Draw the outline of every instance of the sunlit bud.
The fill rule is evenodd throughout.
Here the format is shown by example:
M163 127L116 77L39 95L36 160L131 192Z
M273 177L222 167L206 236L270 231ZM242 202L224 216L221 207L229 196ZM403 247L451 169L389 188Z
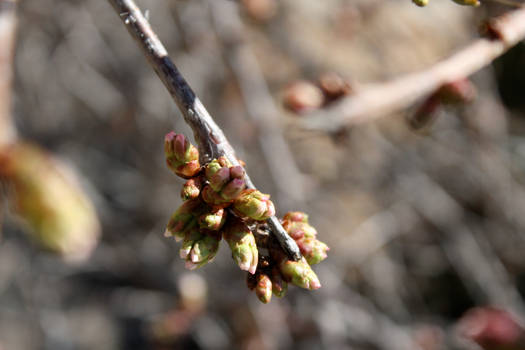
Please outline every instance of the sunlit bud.
M258 273L257 276L257 283L255 288L255 292L260 301L265 304L270 302L272 295L272 283L268 275L262 273Z
M5 181L8 195L14 212L22 219L28 230L39 244L49 250L60 254L69 261L81 261L86 259L96 245L100 231L100 225L93 205L80 186L77 175L68 167L37 146L21 143L17 143L0 150L0 180Z
M234 179L227 183L223 188L220 193L221 197L226 201L232 201L240 195L242 191L246 188L246 183L244 179L238 178L234 178Z
M307 223L308 221L308 215L302 212L289 212L284 215L283 220L284 221L286 220L294 222L302 222Z
M317 232L314 227L304 222L293 222L286 220L283 223L283 227L292 238L296 240L300 239L304 237L315 238L317 234Z
M222 227L226 220L227 212L223 209L219 209L209 212L205 213L198 217L198 221L200 228L206 229L214 231L218 231Z
M185 232L196 224L196 218L203 209L204 205L200 200L196 199L190 200L184 202L171 217L169 221L166 229L165 236L173 236L177 242L181 240L185 237Z
M185 201L198 198L199 195L202 187L202 181L200 177L197 177L190 179L184 184L182 189L181 192L181 198Z
M271 271L272 293L277 297L281 298L286 294L288 285L286 281L284 281L278 268L274 267Z
M284 259L279 263L279 269L284 279L299 287L312 290L319 289L321 285L318 278L307 262L303 257L301 260L297 261L288 260Z
M200 171L199 154L198 150L188 141L184 135L171 132L165 136L165 142L164 146L167 165L179 176L186 178L190 178L195 176Z
M226 200L217 192L212 189L210 185L206 185L202 191L201 194L202 194L202 198L206 203L215 208L224 208L228 207L231 203L231 201Z
M223 237L228 244L232 252L232 256L242 271L243 270L250 272L248 273L254 274L256 270L258 262L258 251L254 236L247 225L239 219L234 217L230 217L227 224L224 229L223 233Z
M236 212L240 215L248 217L260 221L265 220L276 214L275 213L275 208L271 200L269 195L264 194L257 190L252 189L248 189L243 191L234 201L234 208Z
M301 252L301 253L310 265L316 264L326 259L327 255L327 251L329 251L329 247L324 243L314 238L305 237L305 238L298 240L297 244Z
M214 235L204 234L204 236L195 242L187 259L186 268L193 270L201 267L205 265L213 259L217 253L219 247L220 237L218 238Z

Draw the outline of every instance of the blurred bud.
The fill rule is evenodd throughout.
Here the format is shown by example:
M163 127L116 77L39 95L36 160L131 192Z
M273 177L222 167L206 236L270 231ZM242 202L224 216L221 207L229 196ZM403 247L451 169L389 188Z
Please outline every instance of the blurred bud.
M204 229L213 230L211 231L216 231L220 230L226 221L227 213L224 209L216 209L201 215L198 220L199 226Z
M324 95L320 88L310 82L304 81L299 81L290 85L285 89L284 96L284 103L287 108L297 113L306 112L320 108L324 103Z
M248 226L238 218L230 217L223 233L223 237L229 245L232 252L232 256L240 268L242 270L247 271L251 274L254 274L256 270L258 262L258 251L254 236Z
M277 5L276 0L241 0L242 4L245 10L250 17L257 21L264 22L269 20L276 14L277 10Z
M12 202L14 211L23 219L38 242L44 247L50 250L61 254L67 259L73 261L79 261L87 258L96 244L100 231L100 225L94 208L90 201L80 187L75 174L63 164L36 146L22 143L17 143L0 150L0 179L7 181L12 191Z
M319 79L319 84L322 90L329 100L334 100L348 94L352 91L350 84L346 81L339 75L335 73L324 73Z
M418 6L423 7L427 5L428 5L428 0L412 0L414 4L416 4Z
M260 221L266 220L275 214L275 208L271 200L269 195L261 193L260 191L252 189L248 189L243 191L234 201L234 210L241 215Z
M476 88L472 82L468 78L464 78L445 84L439 89L438 93L440 97L441 102L445 104L461 104L468 103L472 102L475 98L477 94Z
M305 237L297 241L296 241L301 253L310 265L315 265L327 258L327 251L329 251L329 247L324 243L314 238Z
M272 283L268 275L267 275L263 273L258 273L256 279L257 277L257 283L255 288L255 292L260 301L265 304L269 303L271 299L272 295Z
M205 206L199 199L192 199L184 202L175 212L171 217L168 223L165 234L168 237L173 236L177 242L184 238L187 231L196 225L196 218L203 210Z
M184 184L182 189L181 192L181 197L184 201L196 199L198 198L202 187L202 180L199 176L194 178L190 179Z
M452 0L456 3L460 5L470 6L474 6L476 7L480 5L480 4L479 0Z
M287 290L287 285L288 285L286 281L284 281L278 268L274 266L271 271L272 293L277 297L281 298L286 294Z
M284 279L299 287L312 290L319 289L321 285L318 278L307 262L303 257L301 260L297 261L288 260L284 259L279 263L279 269Z
M253 291L256 288L257 284L257 276L254 274L248 273L246 276L246 284L248 289Z
M442 104L439 98L436 94L430 96L418 107L413 115L409 116L408 121L409 126L414 130L419 130L433 123L437 116L440 108Z
M188 141L184 135L176 133L172 131L165 136L165 142L164 146L167 166L179 176L185 178L189 178L193 177L201 170L199 160L199 151Z
M459 322L459 330L460 334L476 343L485 350L520 350L525 349L525 332L523 328L509 312L491 307L475 308L469 311L463 316Z
M230 168L230 174L232 178L243 179L245 175L245 171L243 167L244 166L234 166Z
M308 223L308 215L302 212L287 212L283 217L283 221L300 222Z

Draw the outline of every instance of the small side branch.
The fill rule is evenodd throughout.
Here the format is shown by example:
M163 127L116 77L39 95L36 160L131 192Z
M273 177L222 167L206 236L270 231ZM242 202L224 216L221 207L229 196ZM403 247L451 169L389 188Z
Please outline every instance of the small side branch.
M489 22L491 38L477 39L464 49L424 71L414 73L383 83L372 84L365 86L355 94L343 99L328 109L322 110L304 118L301 123L305 128L330 131L335 131L342 127L365 123L404 109L412 105L419 99L430 94L445 84L468 76L488 65L495 59L525 38L525 8L520 8L499 17Z
M133 0L108 0L119 15L132 36L139 45L151 65L164 84L183 115L186 122L192 129L203 161L207 162L220 156L225 156L235 165L239 165L233 149L227 140L223 132L215 122L167 54L166 50L142 13ZM295 242L286 232L276 217L268 219L268 224L284 250L290 258L297 260L301 259L301 254ZM255 188L247 173L246 180L248 188Z

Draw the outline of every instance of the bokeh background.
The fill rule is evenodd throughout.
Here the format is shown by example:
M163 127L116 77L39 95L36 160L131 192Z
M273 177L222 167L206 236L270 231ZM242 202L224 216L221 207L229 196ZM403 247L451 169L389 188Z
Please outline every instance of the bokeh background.
M88 261L73 265L37 247L6 208L0 247L0 349L368 349L398 350L477 349L457 336L457 322L464 313L475 306L494 305L513 313L518 320L525 316L525 177L525 45L521 43L472 78L478 90L477 100L466 106L441 110L435 123L423 132L413 132L405 121L411 110L372 123L330 133L300 129L299 118L282 107L282 90L295 79L315 79L324 72L336 72L356 84L381 81L430 66L475 39L480 21L510 8L489 3L475 9L458 6L449 1L435 0L424 10L405 0L314 0L246 1L242 4L227 0L138 0L175 62L225 132L260 190L271 194L281 215L290 210L304 210L331 250L327 260L314 267L324 287L314 292L291 288L286 297L263 306L245 286L245 275L235 265L224 242L214 263L190 273L178 257L178 244L162 235L170 215L180 204L179 192L182 182L163 165L163 136L170 130L191 135L177 108L108 3L100 0L21 0L19 6L19 32L15 59L14 118L20 135L41 145L71 165L82 177L82 184L96 206L102 225L102 239Z

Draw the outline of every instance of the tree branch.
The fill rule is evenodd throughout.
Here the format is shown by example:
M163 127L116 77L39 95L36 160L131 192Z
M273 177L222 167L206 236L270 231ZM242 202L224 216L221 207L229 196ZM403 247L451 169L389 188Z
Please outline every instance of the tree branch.
M151 65L168 90L173 99L182 113L186 122L192 129L203 161L208 162L215 158L225 155L234 165L239 165L233 149L222 131L207 111L168 55L166 50L142 13L133 0L108 0L117 12L132 36L139 45ZM299 260L301 255L296 243L286 232L275 216L267 220L268 224L284 250L291 259ZM247 173L246 180L248 188L255 188Z
M12 120L11 111L11 91L13 72L14 47L15 45L17 21L16 16L16 10L17 0L0 0L0 147L10 143L16 139L17 134Z
M365 123L404 109L412 105L420 98L430 94L445 84L468 76L486 66L513 46L520 42L525 36L525 8L520 8L490 21L489 25L491 38L482 38L474 41L464 49L424 71L414 73L382 83L370 84L330 107L305 117L301 123L305 128L332 131L340 129L341 127Z

